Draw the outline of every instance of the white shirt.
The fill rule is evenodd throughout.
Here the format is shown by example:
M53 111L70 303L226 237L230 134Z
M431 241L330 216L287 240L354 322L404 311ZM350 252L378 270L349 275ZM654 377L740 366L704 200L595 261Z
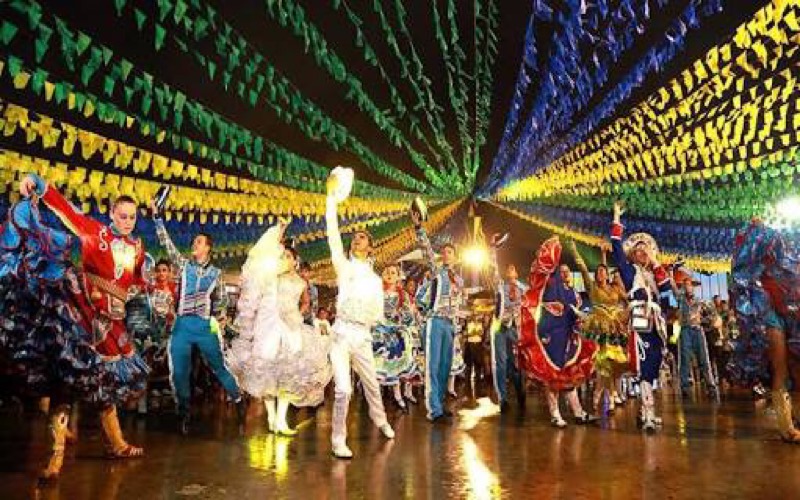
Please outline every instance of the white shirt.
M382 280L374 271L370 262L353 257L348 259L345 255L338 224L336 205L329 201L326 212L327 235L331 253L332 262L337 275L338 294L337 299L337 321L344 321L357 323L371 327L384 317L384 301Z

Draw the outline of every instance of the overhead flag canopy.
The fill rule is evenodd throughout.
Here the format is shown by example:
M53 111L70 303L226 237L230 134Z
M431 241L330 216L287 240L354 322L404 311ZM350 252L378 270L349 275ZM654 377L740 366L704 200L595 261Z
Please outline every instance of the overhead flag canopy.
M0 186L4 206L17 200L16 184L26 172L40 173L86 211L103 217L113 197L130 194L144 207L162 183L176 186L166 205L166 219L179 244L186 245L200 228L218 237L220 254L233 264L278 216L295 220L289 230L321 275L330 275L324 237L324 195L326 175L337 163L354 167L357 179L352 196L344 206L347 228L370 228L379 239L378 260L390 261L412 250L407 208L414 196L422 196L432 208L431 229L442 228L472 195L542 231L563 234L589 245L599 245L607 230L614 200L625 202L631 228L652 233L672 258L690 259L698 271L725 271L735 229L752 217L773 217L779 204L797 195L799 115L796 105L800 2L789 0L736 3L723 0L583 0L382 2L246 0L234 12L216 1L196 0L43 2L14 0L0 4L0 130Z

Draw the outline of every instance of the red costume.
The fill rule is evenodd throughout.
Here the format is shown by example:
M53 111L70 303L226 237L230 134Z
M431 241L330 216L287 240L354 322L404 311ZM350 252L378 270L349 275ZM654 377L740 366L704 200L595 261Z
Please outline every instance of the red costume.
M554 391L576 387L591 376L594 370L594 359L597 348L595 343L580 336L577 332L578 317L574 309L581 306L580 296L563 282L558 271L562 249L558 238L553 237L543 243L531 268L529 280L529 290L524 294L521 310L521 326L519 346L519 365L523 372Z
M125 303L128 297L142 290L145 285L142 272L145 256L144 248L141 239L118 235L113 228L81 213L56 189L48 185L41 198L71 232L79 238L82 263L88 296L78 300L84 314L91 322L90 330L95 336L95 348L101 355L111 360L134 355L135 349L125 327Z

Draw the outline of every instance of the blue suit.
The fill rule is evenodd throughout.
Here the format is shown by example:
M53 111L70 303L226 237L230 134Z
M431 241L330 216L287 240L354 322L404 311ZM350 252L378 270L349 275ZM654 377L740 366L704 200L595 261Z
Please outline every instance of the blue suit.
M434 251L423 227L417 229L418 242L427 257L429 269L432 273L432 279L423 285L418 293L422 307L428 318L425 325L426 392L425 399L429 420L441 417L445 412L444 403L453 360L454 338L456 331L457 314L463 303L463 279L450 268L436 265Z
M213 372L233 401L241 400L241 393L235 379L225 365L222 348L221 333L212 331L210 318L224 315L227 300L221 279L222 274L220 270L209 263L201 264L184 258L171 241L161 220L156 219L156 227L160 242L166 248L171 259L180 269L180 280L178 286L177 318L174 325L169 342L169 358L171 382L175 393L179 415L184 416L188 415L191 396L190 384L192 347L197 346Z

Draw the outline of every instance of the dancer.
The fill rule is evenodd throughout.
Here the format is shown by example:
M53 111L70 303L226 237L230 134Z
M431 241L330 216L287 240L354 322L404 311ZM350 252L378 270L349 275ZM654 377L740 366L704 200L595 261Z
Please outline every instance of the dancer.
M597 348L595 343L577 334L576 327L581 301L579 294L571 287L571 270L565 265L560 265L562 247L558 236L553 236L542 244L531 267L529 286L522 303L521 326L519 349L520 368L528 375L544 385L552 426L559 428L567 427L567 423L562 417L559 407L559 392L564 390L576 423L583 425L593 422L597 419L589 414L582 407L577 390L578 386L590 378L594 370L594 358Z
M180 433L185 435L189 434L191 393L190 375L192 346L196 346L208 363L211 369L237 407L238 426L243 427L246 408L236 381L225 365L222 349L221 331L224 326L227 302L221 271L210 262L213 242L209 234L199 233L193 240L190 260L181 254L170 238L163 221L159 216L157 206L154 201L151 206L159 242L166 250L171 260L179 269L177 310L177 315L169 342L169 361L171 368L171 381L176 399Z
M169 380L169 367L167 357L168 337L175 319L176 286L172 274L170 262L163 258L155 264L155 281L149 288L150 295L155 322L154 335L146 338L141 348L141 353L151 370L148 380L148 387L139 400L138 409L139 414L146 414L150 405L160 405L158 399L163 393L156 387L161 381Z
M628 346L628 355L633 370L639 378L641 394L640 419L644 430L652 433L661 424L661 420L656 414L653 391L655 382L659 379L665 346L666 325L659 301L665 301L666 294L671 290L671 283L667 272L657 261L658 247L651 235L644 233L635 233L622 242L624 227L621 222L621 217L624 212L621 203L614 203L614 215L611 229L612 257L618 269L628 295L629 305L629 322L630 336Z
M407 414L408 409L400 386L405 383L407 394L411 378L417 370L416 365L413 332L414 318L410 300L400 282L400 271L397 264L390 264L384 268L382 273L384 300L384 319L373 328L373 352L375 356L377 378L380 384L392 388L394 399L400 410Z
M374 272L371 261L372 245L371 236L365 231L356 231L351 241L349 258L345 255L337 218L337 205L347 198L352 187L352 170L337 167L330 174L327 185L326 215L327 235L331 253L331 260L337 276L338 291L335 323L332 328L333 343L330 356L334 371L335 391L332 431L332 452L337 458L348 459L354 455L346 443L347 430L346 425L349 402L352 394L351 365L359 376L369 407L370 417L386 438L393 439L395 434L386 417L376 373L371 340L371 328L384 317L382 281Z
M78 238L83 273L78 277L84 282L80 284L88 293L76 295L75 300L96 339L100 339L95 348L107 364L107 369L116 373L119 380L130 394L127 400L135 400L143 389L149 369L136 351L125 321L126 303L143 291L146 285L142 270L145 258L144 247L141 240L132 236L137 220L137 203L129 196L122 196L113 201L110 213L112 224L106 225L79 212L55 187L48 185L39 175L31 174L21 181L20 192L25 199L35 194L59 218L66 228ZM106 436L108 455L127 457L142 456L143 450L128 444L122 436L115 406L105 407L100 416Z
M673 292L677 300L680 320L679 354L678 361L680 376L682 397L687 398L691 396L691 374L692 358L696 359L700 370L706 383L708 395L713 399L718 399L717 386L711 368L707 340L702 324L707 308L694 294L694 285L691 275L687 273L680 286L672 281Z
M455 272L456 252L455 247L449 243L445 244L441 250L442 265L436 265L436 256L422 223L422 215L418 210L411 210L412 221L416 229L417 241L427 259L428 268L431 273L431 278L427 280L421 291L429 299L425 308L428 312L425 328L425 348L426 366L425 395L428 420L434 423L445 417L451 417L452 413L445 406L445 398L448 392L454 392L454 387L450 387L451 371L455 351L454 338L457 333L459 313L464 304L463 290L464 286L462 277Z
M603 396L609 400L609 411L613 412L616 401L616 384L615 375L628 361L627 351L628 331L626 309L626 295L624 289L620 288L609 280L608 268L605 263L598 265L593 280L587 267L575 244L572 240L570 247L578 268L582 275L584 284L588 290L593 310L581 323L581 334L598 345L598 351L595 360L595 367L598 377L593 398L594 414L601 414Z
M800 431L796 427L791 399L787 391L790 370L796 384L800 379L800 289L800 250L795 234L793 239L757 220L753 221L737 235L733 254L731 300L738 322L739 336L730 369L730 376L738 382L752 386L763 381L772 381L772 403L777 415L778 432L785 443L800 444Z
M330 338L319 334L313 327L305 324L299 305L300 298L306 288L306 282L297 273L297 255L292 248L285 247L281 240L287 224L281 222L268 230L250 251L242 270L242 284L235 325L239 334L225 354L231 368L246 392L256 398L262 398L267 410L269 431L285 436L293 436L298 432L289 426L286 417L289 405L315 407L323 402L325 388L332 378L332 371L328 357L330 349Z
M501 276L497 258L497 248L493 246L492 253L495 285L497 290L496 297L495 320L499 323L499 327L494 331L490 331L491 339L492 369L495 389L500 407L501 412L507 412L509 408L507 396L506 379L510 379L515 388L518 406L522 409L525 405L526 396L522 377L516 362L516 347L519 340L519 332L522 297L527 291L528 287L518 280L518 273L515 264L507 264L504 280Z

